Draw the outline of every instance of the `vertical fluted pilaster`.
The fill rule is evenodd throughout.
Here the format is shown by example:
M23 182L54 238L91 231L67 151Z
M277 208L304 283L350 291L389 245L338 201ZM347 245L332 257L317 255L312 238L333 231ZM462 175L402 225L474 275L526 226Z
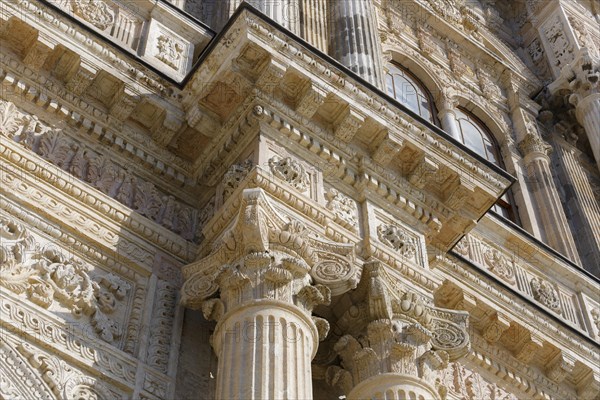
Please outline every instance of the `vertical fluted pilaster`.
M536 201L538 213L541 218L546 242L574 262L580 264L578 252L565 215L562 206L551 172L548 154L551 147L535 134L528 134L519 144L521 150L525 157L525 164L529 179L529 185Z
M330 55L347 67L374 85L383 88L382 77L381 52L375 20L373 6L370 0L340 0L329 2L329 51Z
M214 27L218 30L222 27L235 11L241 3L245 2L251 5L281 25L295 34L300 34L300 7L299 0L217 0L213 20Z
M559 162L566 193L566 201L565 206L570 212L573 219L578 226L576 237L577 241L580 246L581 259L585 260L584 267L594 274L600 274L600 205L597 201L584 168L578 159L579 150L563 141L557 141L556 150L558 154L556 158Z
M327 4L326 0L301 0L300 19L301 17L301 36L308 42L323 52L327 52L327 36L328 32L327 27Z

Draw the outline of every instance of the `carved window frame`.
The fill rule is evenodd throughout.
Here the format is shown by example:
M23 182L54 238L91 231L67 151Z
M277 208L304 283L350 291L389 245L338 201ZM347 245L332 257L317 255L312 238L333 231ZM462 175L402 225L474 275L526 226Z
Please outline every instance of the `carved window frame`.
M388 64L385 80L386 86L386 93L428 121L439 127L440 125L437 115L437 109L432 94L424 84L410 70L393 61ZM404 80L415 89L415 95L417 98L417 110L409 106L405 94L397 92L397 84L400 79ZM424 114L424 109L426 109L429 115Z

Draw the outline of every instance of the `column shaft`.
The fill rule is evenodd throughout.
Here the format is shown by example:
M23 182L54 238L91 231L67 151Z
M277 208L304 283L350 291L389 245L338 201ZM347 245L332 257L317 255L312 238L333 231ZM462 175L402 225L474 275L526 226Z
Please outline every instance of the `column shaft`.
M326 0L302 0L301 13L301 35L305 40L323 52L327 52L327 5Z
M244 306L224 316L217 326L213 339L213 345L218 356L217 399L228 400L312 399L311 361L315 353L318 336L316 328L311 320L303 312L292 305L277 301L263 300L249 306Z
M348 396L348 400L362 400L366 399L389 400L424 399L431 400L436 400L440 399L439 393L432 387L421 379L413 376L389 373L378 375L360 383L354 387Z
M383 89L381 58L381 50L379 44L377 29L375 24L374 11L370 0L342 0L330 2L330 14L329 33L330 41L329 52L334 58L369 82Z
M597 164L600 171L600 94L596 93L588 96L582 100L577 104L576 111L577 117L579 121L583 126L585 130Z
M580 264L580 260L576 248L576 246L563 210L562 205L552 178L548 157L544 154L540 153L533 153L526 156L525 162L529 177L531 186L542 222L546 241L549 245L576 263Z
M453 110L449 109L442 109L438 114L443 130L458 141L462 142L459 129L457 120Z

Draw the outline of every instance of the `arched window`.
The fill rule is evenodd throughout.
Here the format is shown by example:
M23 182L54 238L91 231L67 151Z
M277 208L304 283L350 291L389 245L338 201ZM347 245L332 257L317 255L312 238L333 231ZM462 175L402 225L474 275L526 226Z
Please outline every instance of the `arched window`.
M504 169L501 159L498 146L492 135L481 121L465 110L459 108L455 110L457 122L461 137L461 141L468 147L491 162ZM507 192L500 198L492 208L493 211L502 216L515 222L517 222L515 213L511 204L511 195Z
M420 81L407 70L400 67L394 64L390 64L388 73L386 75L386 84L388 94L393 97L408 108L432 123L438 125L437 120L435 106L431 95Z

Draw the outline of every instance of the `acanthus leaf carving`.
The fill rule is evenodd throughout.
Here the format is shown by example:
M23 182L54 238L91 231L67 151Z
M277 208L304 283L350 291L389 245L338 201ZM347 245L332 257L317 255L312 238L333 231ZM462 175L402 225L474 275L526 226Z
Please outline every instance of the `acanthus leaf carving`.
M336 218L336 222L349 229L356 232L358 227L357 210L356 202L349 197L339 192L338 190L332 188L326 192L325 196L328 201L326 207L330 210L334 212Z
M90 148L79 143L67 135L63 129L48 127L35 116L23 114L10 102L0 101L0 133L34 152L53 164L91 185L105 194L146 217L182 236L186 240L196 240L196 211L173 197L162 193L155 184L133 174L130 170L120 167L107 155L98 154Z
M410 236L407 231L393 224L382 224L377 228L378 238L384 244L392 248L406 258L412 258L415 256L417 248L415 239Z
M485 262L488 268L494 273L503 279L510 283L515 283L515 273L514 268L510 260L498 250L492 248L488 248L483 254Z
M100 30L106 30L114 24L115 20L115 10L102 0L77 0L72 2L72 5L74 13Z

